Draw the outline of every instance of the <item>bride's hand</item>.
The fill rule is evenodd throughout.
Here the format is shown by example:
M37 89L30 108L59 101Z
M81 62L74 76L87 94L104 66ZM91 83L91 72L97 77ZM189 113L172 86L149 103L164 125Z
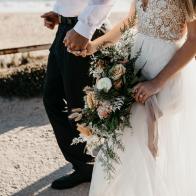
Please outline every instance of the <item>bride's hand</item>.
M99 47L99 45L95 39L94 41L90 41L88 45L87 44L86 56L92 55L93 54L97 52Z
M138 84L134 87L133 91L135 98L136 102L144 104L148 98L156 94L160 91L161 87L158 82L157 82L154 80L149 80L151 81L142 82Z

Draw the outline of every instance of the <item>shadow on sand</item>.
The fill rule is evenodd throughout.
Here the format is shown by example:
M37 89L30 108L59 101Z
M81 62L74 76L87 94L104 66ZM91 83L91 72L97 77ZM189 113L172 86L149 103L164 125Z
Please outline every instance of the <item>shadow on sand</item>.
M15 196L88 196L89 186L89 184L88 183L82 184L81 185L76 187L76 188L65 190L54 190L50 188L50 184L53 180L58 178L62 176L62 175L70 172L72 167L71 168L71 164L67 164L65 167L61 167L61 168L55 171L49 175L44 177L32 184L25 188L14 194L12 195Z
M15 128L20 127L26 128L28 127L32 127L43 126L49 124L48 118L47 118L42 101L42 98L24 99L25 100L15 98L11 99L5 99L0 97L0 134L2 134Z

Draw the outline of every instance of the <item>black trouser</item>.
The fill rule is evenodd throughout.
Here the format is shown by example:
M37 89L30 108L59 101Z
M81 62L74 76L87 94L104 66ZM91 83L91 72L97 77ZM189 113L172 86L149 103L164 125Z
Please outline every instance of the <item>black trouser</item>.
M54 41L50 50L46 78L44 88L44 98L43 98L46 111L53 129L59 146L66 160L72 163L74 169L83 173L87 175L92 173L93 164L89 164L89 162L93 163L94 159L90 156L85 154L84 149L86 144L70 145L74 137L78 137L78 132L76 129L75 124L68 119L69 111L73 108L84 107L83 96L83 88L87 85L91 85L91 80L92 80L89 76L89 57L85 58L77 57L70 53L68 53L63 43L63 40L65 36L67 31L73 28L75 24L67 24L63 23L65 24L60 24ZM68 112L64 112L66 105L68 108ZM99 30L96 34L100 34ZM66 100L67 104L63 101Z

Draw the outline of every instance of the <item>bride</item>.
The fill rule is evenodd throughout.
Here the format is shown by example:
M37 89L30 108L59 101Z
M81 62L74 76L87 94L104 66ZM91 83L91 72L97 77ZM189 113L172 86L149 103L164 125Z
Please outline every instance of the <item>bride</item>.
M126 128L122 140L126 150L117 152L121 160L121 164L115 164L116 172L114 177L109 184L105 179L105 174L98 157L95 164L89 196L196 196L196 147L195 143L196 137L196 63L195 59L196 53L196 22L195 18L196 0L135 0L132 4L129 16L117 25L109 32L105 35L90 43L87 50L82 55L91 54L95 52L99 46L105 43L115 43L121 36L121 29L136 12L137 18L137 30L133 52L134 55L142 48L141 54L137 62L138 67L146 63L143 73L148 81L138 84L134 89L136 103L132 109L130 119L132 124L132 128ZM159 139L155 141L155 136L149 132L148 121L149 116L145 106L146 101L152 96L156 97L158 105L163 115L157 120ZM97 156L102 156L101 151Z

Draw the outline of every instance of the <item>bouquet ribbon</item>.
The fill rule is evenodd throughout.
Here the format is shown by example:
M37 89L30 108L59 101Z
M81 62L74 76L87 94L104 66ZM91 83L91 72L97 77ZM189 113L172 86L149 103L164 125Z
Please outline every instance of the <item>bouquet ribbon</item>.
M158 120L163 114L160 108L159 108L156 95L154 95L148 99L145 103L145 108L147 115L148 133L148 145L149 149L151 152L154 158L156 158L158 155Z

